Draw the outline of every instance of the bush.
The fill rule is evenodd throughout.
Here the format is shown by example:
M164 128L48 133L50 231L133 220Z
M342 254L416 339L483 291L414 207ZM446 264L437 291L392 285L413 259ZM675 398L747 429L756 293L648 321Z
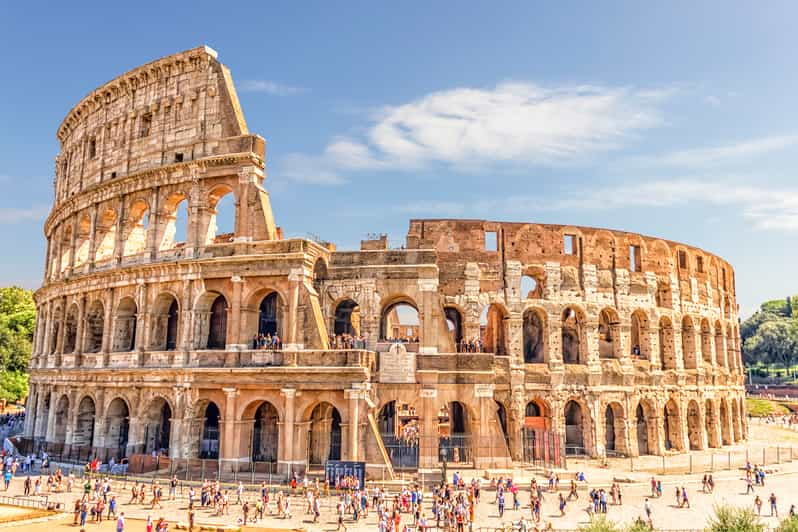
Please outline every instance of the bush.
M775 530L778 532L798 532L798 517L788 517L782 521Z
M592 519L590 523L579 527L578 530L582 532L622 532L622 529L615 523L602 514Z
M728 506L715 506L714 511L716 515L710 520L709 525L705 530L708 532L764 532L765 526L759 523L756 515L753 510Z
M785 406L779 403L765 399L753 398L746 398L746 405L747 411L751 416L758 417L764 417L772 414L776 415L789 414L789 409Z

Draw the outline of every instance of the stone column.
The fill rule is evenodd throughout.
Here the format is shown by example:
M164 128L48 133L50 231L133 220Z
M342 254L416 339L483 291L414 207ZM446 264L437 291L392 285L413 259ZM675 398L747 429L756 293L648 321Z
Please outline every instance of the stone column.
M505 338L507 339L508 353L512 364L524 364L523 339L523 320L522 316L514 312L510 316L504 319L505 331Z
M34 434L34 422L37 417L37 406L39 394L38 393L38 384L31 383L29 387L29 391L25 407L25 412L26 412L23 429L23 439L32 439Z
M303 349L303 345L299 342L298 335L298 322L299 290L305 275L303 268L292 268L288 276L289 284L288 321L286 329L287 333L287 337L284 342L284 349L289 350Z
M359 431L360 427L360 401L364 396L364 392L354 385L353 388L344 392L349 397L349 413L348 436L348 448L349 460L356 461L359 459L359 441L360 435Z
M438 460L438 439L439 439L437 423L438 406L437 395L437 389L433 387L423 387L420 392L421 403L419 411L422 415L421 422L421 439L419 453L419 468L432 468L437 466Z
M419 349L419 354L438 354L438 338L439 314L440 302L437 296L438 286L438 278L424 279L418 279L418 286L421 297L419 312L421 335Z
M241 276L235 275L231 278L233 289L230 311L230 318L228 326L227 339L227 350L243 350L247 349L248 345L247 339L244 338L242 334L241 318L242 296L244 280Z
M113 337L113 303L114 305L113 288L105 293L104 300L104 314L103 331L102 346L101 353L108 354L111 350Z
M60 323L56 347L56 355L63 355L66 333L67 299L65 295L59 299L61 299L59 322Z
M236 207L235 242L249 242L253 238L250 220L249 203L251 194L257 194L255 187L263 175L261 170L254 166L245 166L238 172L239 182L238 193L236 197Z
M90 223L89 246L88 255L84 271L84 273L88 273L93 270L95 261L97 240L96 238L97 224L97 204L93 203L90 209Z
M151 325L149 322L149 294L148 285L142 281L138 284L136 294L137 305L136 326L136 335L134 341L134 351L141 353L150 345L149 341Z
M278 464L278 473L286 475L290 475L294 463L303 460L296 451L294 444L295 422L295 398L297 394L296 389L290 388L285 388L280 390L284 398L284 418L281 430L282 441L279 449L279 453L282 457Z
M117 201L117 210L116 229L114 249L113 255L114 263L118 265L121 264L122 258L124 254L124 238L126 215L124 197L120 196Z
M78 308L77 321L76 336L74 354L80 356L83 352L84 346L85 326L86 296L85 295L78 297Z
M158 248L157 238L160 221L159 204L159 187L156 186L153 190L151 196L148 217L148 226L146 238L146 257L148 261L154 260L157 254Z
M36 414L33 430L33 436L35 440L42 440L46 436L47 422L49 420L42 415L44 409L48 391L46 387L42 385L37 385L37 405L35 410Z
M192 322L193 314L192 303L193 285L193 281L189 280L183 281L182 290L180 301L180 325L178 329L178 349L185 351L193 349L192 340L195 333Z
M235 388L228 388L226 387L221 389L225 394L225 401L224 410L222 414L222 424L221 431L223 437L220 442L220 456L223 461L238 461L239 457L238 455L239 443L235 428L237 423L236 416L236 399L240 392ZM227 470L235 466L227 465Z

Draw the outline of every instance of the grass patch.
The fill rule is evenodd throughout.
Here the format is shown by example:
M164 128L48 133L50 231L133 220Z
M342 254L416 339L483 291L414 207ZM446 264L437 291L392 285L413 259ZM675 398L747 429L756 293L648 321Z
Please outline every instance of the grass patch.
M791 410L784 405L770 400L756 398L746 398L746 404L748 413L752 416L757 417L764 417L772 414L775 415L789 414Z

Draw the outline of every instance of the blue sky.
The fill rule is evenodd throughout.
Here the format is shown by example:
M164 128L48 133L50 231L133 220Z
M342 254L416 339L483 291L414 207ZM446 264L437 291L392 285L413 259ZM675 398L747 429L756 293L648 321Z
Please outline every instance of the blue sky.
M250 129L268 139L267 181L277 221L290 237L314 233L345 248L355 248L367 232L387 232L398 246L411 217L460 217L602 226L651 234L696 245L727 258L736 268L739 301L746 316L763 300L798 293L794 266L798 260L798 183L794 177L798 153L798 70L795 59L798 4L789 2L487 2L238 2L226 7L216 2L31 2L0 4L0 42L4 75L0 90L0 214L0 283L37 287L42 279L44 247L41 226L52 198L53 161L58 149L55 131L67 111L93 88L139 64L202 44L212 46L232 71Z

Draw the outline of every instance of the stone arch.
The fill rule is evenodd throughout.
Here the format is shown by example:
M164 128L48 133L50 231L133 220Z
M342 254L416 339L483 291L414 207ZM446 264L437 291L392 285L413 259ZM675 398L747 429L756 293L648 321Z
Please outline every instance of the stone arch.
M72 255L72 225L63 226L60 247L60 267L59 272L64 272L69 268Z
M463 315L457 307L450 305L444 306L444 316L446 320L447 329L456 351L463 351L461 344L463 340Z
M341 460L341 440L342 436L341 423L342 419L339 410L330 403L323 401L315 404L308 418L309 433L308 438L309 445L308 450L308 465L323 465L329 460Z
M598 352L600 358L621 358L623 355L621 351L620 326L620 319L617 312L613 309L609 308L604 308L599 312L598 327Z
M320 299L324 292L323 288L325 283L329 276L328 271L328 266L326 260L322 257L318 257L315 262L312 273L312 280L314 288Z
M646 360L651 360L648 317L643 310L637 309L631 314L630 323L630 354L635 357L640 357Z
M241 416L242 423L240 449L239 456L247 456L252 462L259 462L276 463L278 459L281 419L277 407L268 399L256 399L248 404Z
M685 451L683 442L682 429L683 424L680 410L677 401L671 397L666 403L663 409L663 427L665 450Z
M102 350L105 321L105 312L103 303L99 300L94 300L89 304L85 319L84 330L84 344L83 348L85 353L97 353Z
M568 306L563 311L561 315L561 335L562 359L565 364L587 364L588 358L588 348L586 339L585 322L586 320L584 312L579 308L575 306Z
M520 298L522 301L528 299L536 299L542 297L542 284L538 278L533 275L526 274L521 276L520 283Z
M203 410L202 423L202 428L200 436L199 457L205 459L218 459L219 455L220 427L220 410L217 404L213 401L207 401Z
M407 296L396 296L383 305L380 315L380 340L395 340L414 341L419 340L421 331L420 322L420 316L416 302L411 298Z
M419 462L420 438L420 419L416 410L415 406L395 400L390 400L380 408L377 418L378 429L388 453L393 467L397 469L417 469Z
M483 347L483 351L493 353L497 355L505 355L508 353L505 327L505 320L509 315L504 305L494 302L484 307L480 315L480 335Z
M207 210L204 216L202 233L204 245L231 242L235 237L235 224L237 216L237 200L233 187L227 184L219 184L211 189L207 195ZM220 227L220 217L222 221Z
M102 211L97 220L95 232L95 240L96 244L94 261L98 263L112 259L114 254L116 240L117 214L115 209L109 207Z
M126 456L127 452L128 439L130 424L130 410L127 401L121 397L116 397L109 402L105 418L105 446L109 455L114 457L118 460Z
M687 407L687 422L688 438L690 450L700 450L704 449L704 425L701 420L701 414L698 402L694 400L689 400Z
M729 326L727 330L726 355L727 359L727 366L732 373L736 373L737 366L736 349L735 334L733 326Z
M196 325L194 337L196 349L225 349L227 342L227 317L228 307L227 298L218 291L206 291L196 301L194 307L196 318Z
M732 420L732 436L734 439L735 443L743 439L742 433L740 416L740 408L738 404L736 399L732 398L731 402Z
M662 370L672 370L677 368L675 352L673 326L671 320L666 316L662 316L659 321L659 350L661 366Z
M627 444L627 420L623 406L619 401L614 401L607 404L604 413L605 427L605 451L609 454L629 455L629 450Z
M701 345L702 361L704 366L708 367L712 367L712 359L713 355L712 350L712 331L709 322L706 318L702 318L700 323L701 339Z
M278 336L280 339L285 337L283 329L285 312L286 306L278 291L268 290L259 292L263 296L258 303L258 326L257 335L265 337L271 337Z
M335 336L343 335L358 336L360 333L360 307L357 302L349 298L342 299L335 305L333 331Z
M56 354L58 347L58 343L62 330L63 309L60 304L57 304L50 313L50 337L49 354Z
M69 417L69 411L70 407L68 395L64 394L58 399L55 405L54 433L51 441L62 446L66 441L67 425Z
M724 343L725 335L720 321L716 321L714 326L715 342L715 348L716 364L721 367L727 368L726 353L724 349Z
M546 324L546 316L545 311L537 308L527 308L523 314L523 327L522 334L524 363L541 363L547 361L547 351L546 347L548 335Z
M149 206L144 200L138 199L132 203L127 212L123 235L123 255L128 256L143 253L147 248L147 238L149 223Z
M121 352L132 351L135 349L137 329L137 314L138 310L136 302L133 298L128 296L122 298L117 306L114 322L113 352Z
M81 266L87 263L89 259L89 253L91 242L91 219L87 214L83 214L80 218L77 226L76 243L74 266Z
M168 351L175 350L177 346L180 317L180 307L177 296L170 292L163 292L156 298L151 317L151 336L150 347L154 350L164 350Z
M63 352L68 354L76 351L77 345L78 312L78 306L74 302L67 310L64 326L65 327L64 334L64 341Z
M588 454L589 445L590 443L589 438L591 426L589 409L579 401L575 399L569 399L565 405L563 411L565 430L565 436L566 454Z
M709 447L713 448L717 448L721 446L721 442L720 435L718 431L718 421L715 409L715 405L712 399L707 398L705 402L705 428L707 436L707 442Z
M148 404L141 414L140 419L144 427L144 450L145 454L150 455L154 452L159 455L164 455L168 456L171 443L171 428L172 420L174 415L172 406L169 400L163 396L157 394Z
M681 338L683 361L683 365L685 369L697 369L697 358L695 338L695 329L692 318L688 316L684 316L682 320Z
M457 463L471 461L471 451L472 413L466 404L460 401L450 401L441 405L438 411L438 456L441 461Z
M78 407L75 420L75 427L73 432L72 443L72 448L79 448L92 447L94 443L94 433L96 413L96 404L93 398L89 395L84 395L78 403Z
M158 234L158 251L165 251L183 246L187 242L188 232L190 225L188 210L189 198L184 192L174 192L165 198L158 220L159 229Z
M723 445L730 445L733 443L730 426L730 420L726 398L721 398L719 404L719 413L721 429L721 438Z
M635 412L636 436L638 455L644 455L657 454L658 444L658 433L657 418L653 404L650 400L642 398L638 403Z

